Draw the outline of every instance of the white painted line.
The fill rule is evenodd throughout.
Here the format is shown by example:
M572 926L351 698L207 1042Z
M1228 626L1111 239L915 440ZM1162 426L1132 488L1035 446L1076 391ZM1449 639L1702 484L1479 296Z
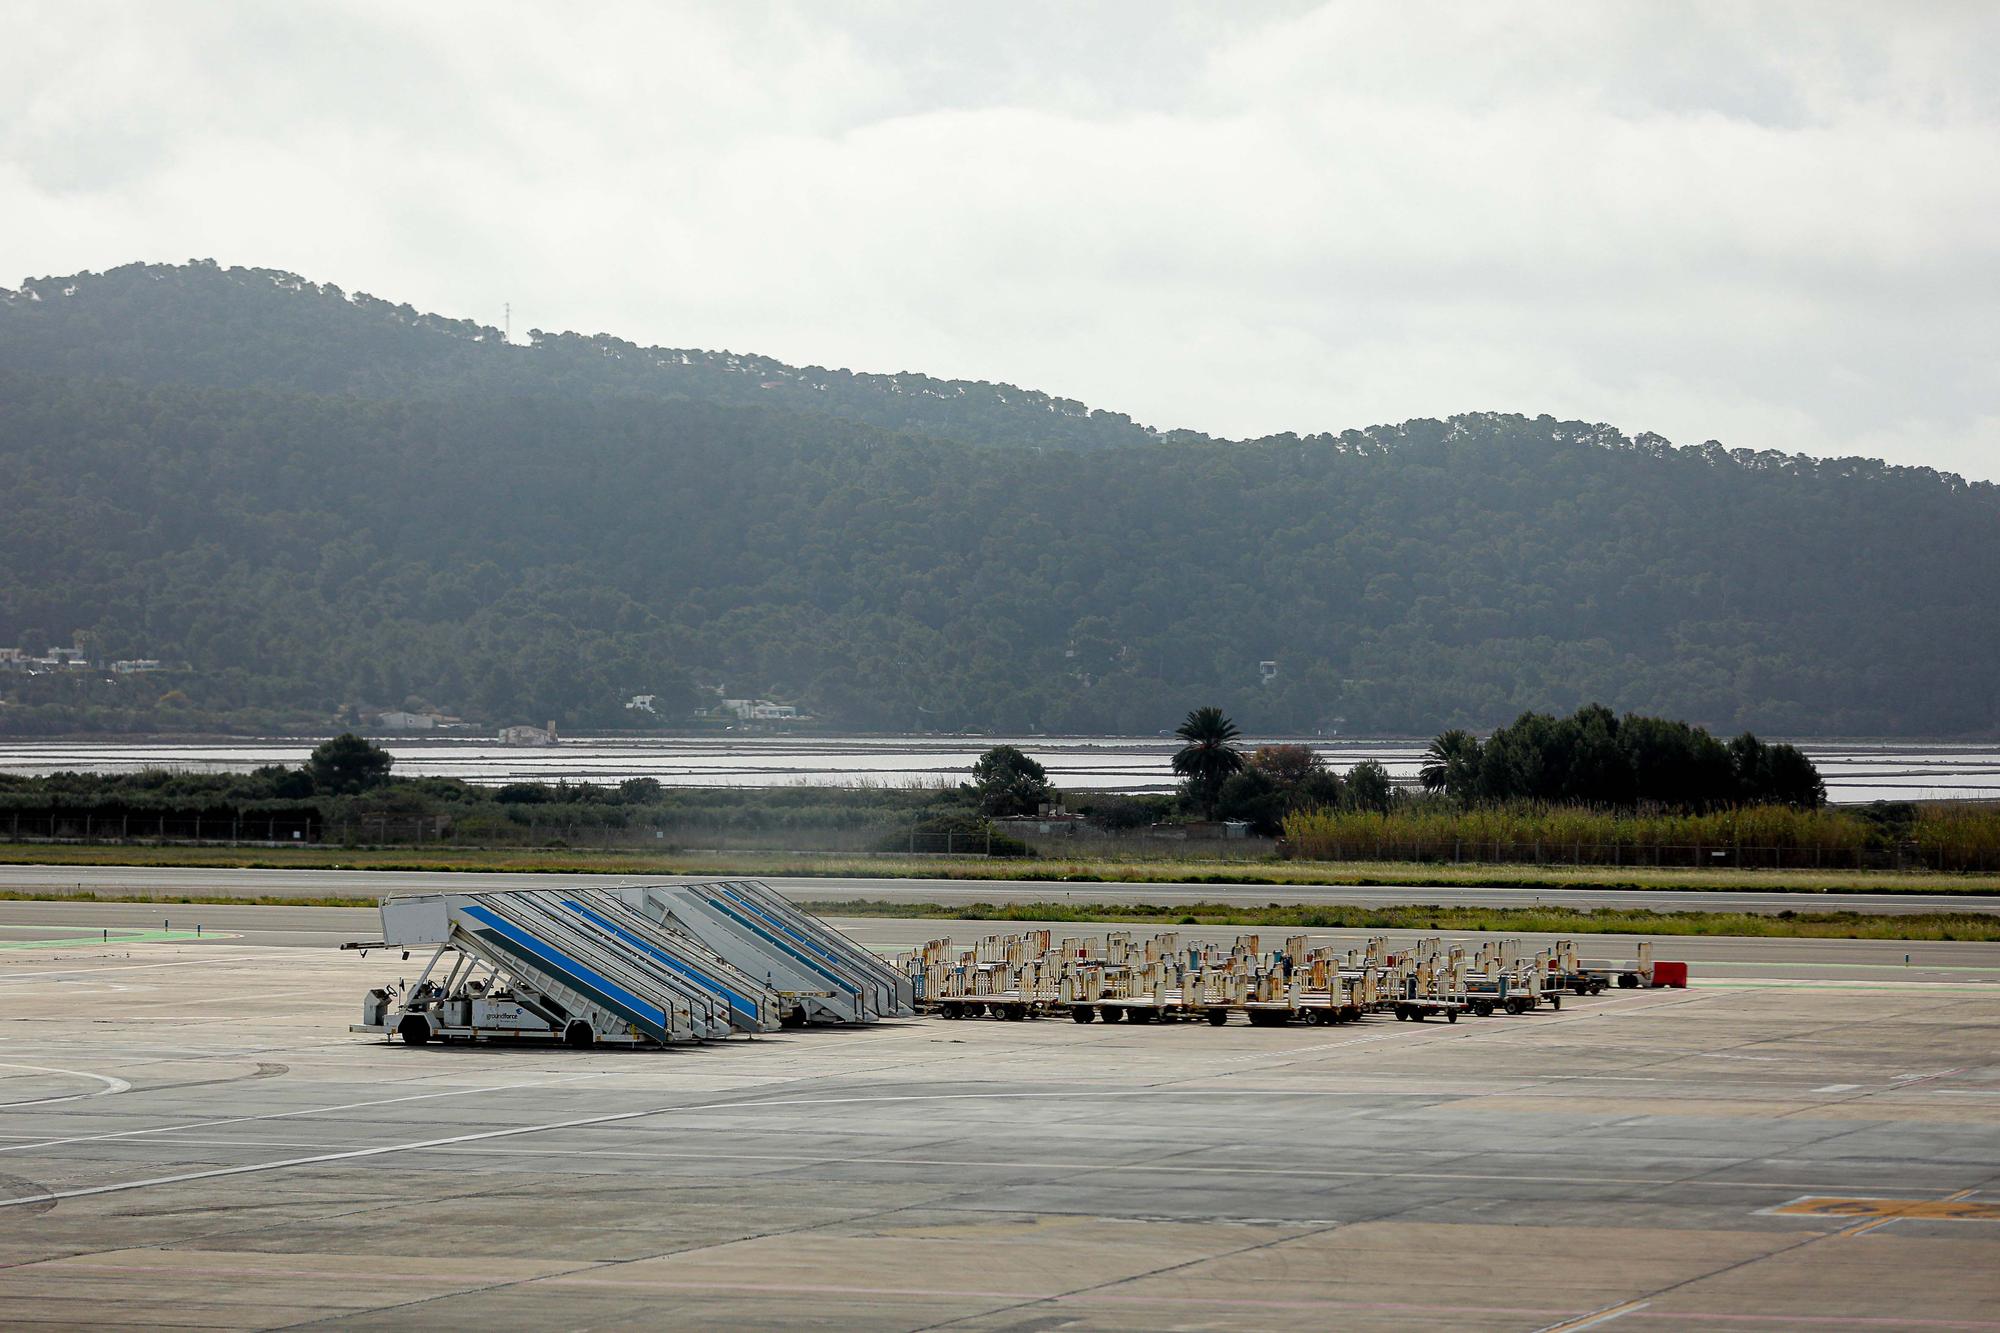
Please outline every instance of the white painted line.
M0 982L33 981L65 976L91 976L105 972L116 972L188 966L211 966L226 963L270 961L275 958L296 958L297 949L274 949L262 951L240 947L220 952L216 956L156 963L62 969L0 974ZM151 946L133 945L133 949Z
M1622 1177L1572 1174L1552 1175L1467 1172L1431 1172L1402 1169L1367 1170L1193 1165L1181 1162L1107 1164L1096 1161L1056 1161L1014 1158L1004 1160L889 1156L861 1156L640 1149L590 1149L511 1146L455 1146L430 1150L446 1156L460 1156L661 1161L735 1161L793 1166L863 1165L943 1167L956 1170L981 1168L1120 1173L1205 1174L1348 1180L1394 1179L1566 1185L1632 1185L1664 1188L1687 1184L1703 1189L1730 1188L1760 1191L1806 1191L1791 1200L1815 1197L1862 1197L1845 1185L1812 1186L1799 1182L1688 1180L1672 1177ZM175 1137L165 1140L177 1146L213 1148L317 1148L324 1144L309 1140ZM1431 1156L1460 1157L1456 1149L1438 1149Z
M1859 1089L1863 1085L1848 1083L1836 1083L1810 1089L1815 1093L1843 1093Z
M0 1067L55 1074L97 1081L105 1086L94 1092L64 1095L33 1100L0 1104L0 1109L20 1108L75 1101L108 1095L129 1090L131 1085L124 1080L91 1072L0 1061Z
M562 1078L460 1089L344 1104L141 1129L36 1141L0 1147L0 1153L27 1151L74 1144L132 1138L233 1124L260 1122L409 1102L531 1087L549 1086L586 1079L608 1077L626 1070L567 1076Z
M1537 1329L1534 1333L1579 1333L1583 1330L1597 1327L1649 1306L1650 1301L1636 1300L1602 1308L1574 1319L1563 1321Z
M1080 1099L1117 1099L1137 1097L1245 1097L1268 1101L1279 1095L1267 1089L1187 1090L1156 1088L1119 1090L1111 1089L1038 1092L884 1095L847 1097L763 1099L750 1101L671 1105L553 1122L291 1158L0 1199L0 1208L107 1194L321 1164L437 1149L545 1132L612 1124L664 1115L756 1110L783 1107L981 1101ZM1319 1097L1317 1092L1301 1092L1296 1096ZM244 1117L243 1119L275 1119L283 1116Z

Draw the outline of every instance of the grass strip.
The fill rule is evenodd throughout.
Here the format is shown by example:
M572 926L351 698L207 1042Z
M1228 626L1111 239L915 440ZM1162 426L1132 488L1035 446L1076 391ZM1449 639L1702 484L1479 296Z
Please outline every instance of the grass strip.
M1615 890L1755 890L1760 892L1901 894L2000 893L2000 875L1920 872L1622 869L1583 867L1272 861L1253 862L934 858L881 855L766 852L663 853L542 849L250 848L58 844L0 844L0 864L212 868L686 875L720 877L925 879L1074 884L1114 883L1276 887L1470 887Z
M1415 904L1386 907L1280 904L1260 906L1211 902L1166 905L1036 901L958 904L857 899L800 900L799 906L821 916L1097 924L1243 926L1313 929L1377 929L1407 931L1483 931L1531 934L1602 934L2000 942L2000 915L1949 912L1889 915L1854 912L1783 912L1773 915L1700 911L1658 912L1646 909L1488 908ZM339 896L295 897L188 892L119 894L61 891L0 890L0 900L375 909L380 899Z
M981 921L1041 921L1062 923L1278 927L1308 929L1379 929L1405 931L1482 931L1533 934L1590 934L2000 942L2000 916L1977 913L1927 913L1890 916L1855 912L1785 912L1773 915L1699 911L1660 912L1647 909L1489 908L1413 904L1388 907L1271 904L1262 907L1214 902L1176 905L1048 902L947 904L850 899L803 901L799 906L823 916L922 918Z

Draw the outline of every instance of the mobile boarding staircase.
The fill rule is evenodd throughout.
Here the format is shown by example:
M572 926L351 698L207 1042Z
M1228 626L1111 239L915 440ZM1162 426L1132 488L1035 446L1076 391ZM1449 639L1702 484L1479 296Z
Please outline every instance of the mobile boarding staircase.
M767 1032L814 1023L867 1023L914 1014L910 984L893 968L759 883L735 881L704 884L581 889L542 889L398 896L381 905L382 939L345 946L430 952L417 981L375 988L364 998L362 1022L350 1028L420 1044L432 1040L512 1038L572 1044L661 1045Z

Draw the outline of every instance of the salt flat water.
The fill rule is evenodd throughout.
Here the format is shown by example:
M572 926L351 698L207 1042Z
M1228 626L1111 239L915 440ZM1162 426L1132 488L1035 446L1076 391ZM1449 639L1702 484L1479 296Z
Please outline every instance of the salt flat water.
M1171 737L1032 737L757 735L728 734L678 737L579 737L544 746L511 747L485 737L394 737L381 741L395 756L398 774L455 777L485 785L528 780L612 782L645 775L675 786L757 787L955 782L965 780L979 754L995 744L1016 744L1047 767L1058 786L1068 790L1161 791L1174 785L1169 760L1177 744ZM2000 745L1827 740L1797 741L1817 764L1835 801L2000 798ZM155 767L194 771L241 771L267 764L297 765L323 736L195 741L73 739L0 741L0 773L40 775L58 771L129 772ZM1404 738L1245 738L1246 746L1287 741L1310 745L1340 771L1369 758L1382 762L1398 780L1414 781L1424 743Z

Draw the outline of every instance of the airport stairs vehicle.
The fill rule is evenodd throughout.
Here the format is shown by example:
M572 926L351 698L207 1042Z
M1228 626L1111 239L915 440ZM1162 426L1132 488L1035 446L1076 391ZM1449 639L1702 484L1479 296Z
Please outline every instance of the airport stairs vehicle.
M862 1023L914 1014L909 985L897 971L757 883L591 889L542 889L398 896L383 900L382 938L346 947L432 951L416 983L371 989L355 1030L400 1037L407 1042L504 1038L590 1044L661 1045L767 1032L814 1022Z
M627 888L620 892L647 917L695 938L799 1002L789 1021L867 1022L914 1013L914 989L908 976L871 952L849 940L760 883L751 880L702 884Z

